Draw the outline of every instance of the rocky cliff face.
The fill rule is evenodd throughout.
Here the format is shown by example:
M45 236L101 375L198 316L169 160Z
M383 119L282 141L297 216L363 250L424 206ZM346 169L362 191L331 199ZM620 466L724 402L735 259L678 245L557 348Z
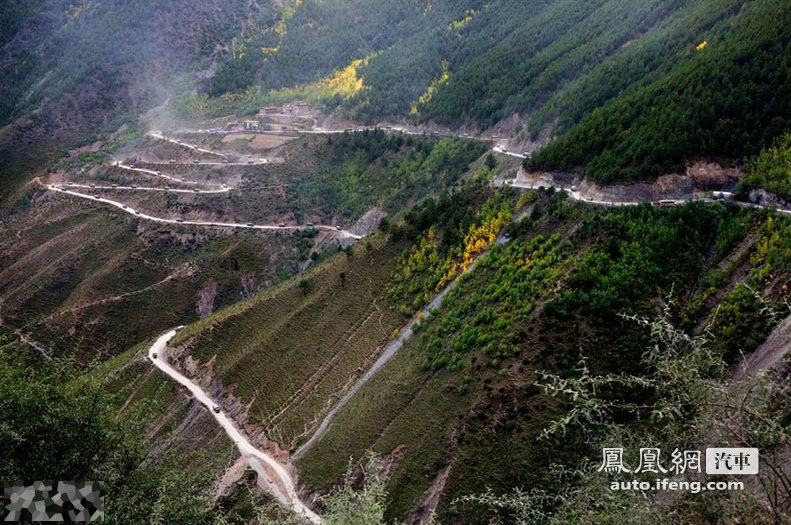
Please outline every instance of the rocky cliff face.
M787 208L791 206L789 202L774 193L761 189L749 191L748 200L753 203L768 206L775 206L783 208Z
M698 161L688 166L684 174L666 174L651 182L640 182L625 184L602 185L570 173L544 172L528 172L522 168L518 176L518 180L532 181L535 185L541 183L569 189L576 187L583 196L591 200L610 201L652 201L664 199L686 199L694 197L696 193L710 191L733 191L744 173L739 169L724 167L714 162Z

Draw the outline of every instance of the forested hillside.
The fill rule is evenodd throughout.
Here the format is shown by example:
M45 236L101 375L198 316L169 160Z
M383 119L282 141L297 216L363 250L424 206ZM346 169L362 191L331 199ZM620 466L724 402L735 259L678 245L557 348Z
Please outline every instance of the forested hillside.
M249 25L224 66L212 81L209 93L214 95L258 85L265 91L311 82L361 59L370 58L406 39L419 38L423 34L444 26L453 20L455 16L483 4L483 0L465 0L461 2L415 2L407 0L388 1L380 0L346 0L330 3L313 0L302 2L288 2L279 10L264 9L259 12L253 24ZM414 60L412 64L424 68L432 68L431 62L421 66Z
M685 162L698 157L721 157L737 161L767 145L789 127L789 9L786 1L698 0L690 2L646 0L529 1L400 3L347 0L332 5L307 0L276 12L266 9L246 31L208 88L211 96L247 90L247 96L261 103L301 97L331 108L339 105L349 116L364 121L392 118L483 130L516 113L523 124L511 132L519 138L534 137L547 131L562 138L534 158L529 167L554 170L583 169L586 175L599 182L644 179L683 169Z
M209 0L198 2L177 1L169 2L82 1L48 0L37 2L11 0L3 3L0 25L0 125L0 155L4 159L0 171L0 202L15 188L15 184L63 153L60 148L90 144L99 131L114 131L125 122L134 123L141 113L164 101L171 92L172 82L184 74L208 66L215 48L230 40L244 15L246 2Z
M389 2L346 0L330 8L322 2L304 1L272 18L268 10L242 40L212 82L210 95L259 86L264 91L313 82L358 61L354 72L363 81L360 91L341 97L356 116L365 120L409 114L418 121L432 119L453 125L471 123L483 129L516 112L529 113L544 111L536 122L544 125L573 97L565 93L566 88L590 89L602 72L599 65L623 70L605 86L596 86L590 96L600 103L677 61L683 59L683 52L704 38L721 30L723 22L739 10L740 1L675 2L606 0L561 2L548 0L481 2ZM561 118L573 119L591 108L589 99L563 109ZM327 92L325 103L340 102Z
M733 159L756 153L791 126L791 9L782 0L748 4L734 20L730 31L695 51L696 56L649 85L619 97L592 112L578 125L534 156L527 164L530 168L567 170L583 166L586 176L601 182L650 178L666 173L683 171L686 163L696 157L707 156Z

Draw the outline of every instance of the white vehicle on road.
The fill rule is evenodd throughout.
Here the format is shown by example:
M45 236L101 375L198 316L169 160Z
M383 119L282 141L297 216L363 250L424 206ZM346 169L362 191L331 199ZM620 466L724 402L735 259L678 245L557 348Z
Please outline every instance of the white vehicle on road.
M264 451L255 447L241 431L237 428L235 424L206 393L195 383L179 372L168 363L166 354L167 344L177 334L177 329L173 329L159 337L149 349L149 355L153 364L168 376L188 389L197 401L209 408L214 418L222 427L251 467L258 473L260 481L265 484L276 498L284 505L288 506L297 514L311 523L318 525L323 523L322 519L303 502L297 493L295 484L288 467ZM161 359L154 359L154 355L162 355ZM262 463L266 465L265 469Z

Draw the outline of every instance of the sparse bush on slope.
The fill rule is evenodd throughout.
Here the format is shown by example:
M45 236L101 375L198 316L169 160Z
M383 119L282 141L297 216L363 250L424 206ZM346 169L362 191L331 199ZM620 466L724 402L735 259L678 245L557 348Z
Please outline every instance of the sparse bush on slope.
M641 447L659 447L667 469L673 450L700 450L708 444L724 447L759 447L761 464L758 482L744 476L745 490L715 493L684 493L662 500L652 491L612 491L610 485L615 479L598 470L599 457L587 458L577 465L554 464L553 473L558 479L555 488L517 489L510 494L496 495L491 492L459 498L456 503L466 506L480 505L489 508L494 515L520 525L610 522L618 516L627 523L707 522L712 505L716 508L716 520L735 523L748 512L754 522L781 523L791 519L787 503L791 495L787 462L782 458L791 443L787 420L791 404L791 393L785 371L749 372L742 379L734 380L727 374L728 364L712 344L713 338L707 327L701 335L691 336L673 326L672 302L667 304L663 315L655 319L627 316L651 334L651 343L642 358L643 373L631 375L596 375L583 360L573 374L561 376L545 372L539 381L548 396L564 400L564 412L545 429L544 435L565 434L573 427L582 428L592 448L622 447L629 453ZM648 403L639 404L622 397L623 392L637 387L653 392ZM791 314L786 305L765 314L778 319ZM631 475L634 479L653 481L656 474ZM690 481L690 476L667 474L678 481ZM623 424L625 414L635 418L635 424Z

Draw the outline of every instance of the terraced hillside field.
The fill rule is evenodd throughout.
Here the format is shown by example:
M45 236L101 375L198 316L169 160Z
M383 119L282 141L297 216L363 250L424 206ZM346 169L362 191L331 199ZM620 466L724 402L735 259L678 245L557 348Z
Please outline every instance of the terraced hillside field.
M310 490L327 491L345 474L349 457L359 462L372 450L387 464L388 517L402 519L411 514L422 497L434 502L442 520L485 523L486 509L461 507L453 501L486 485L501 493L515 487L550 483L550 462L575 462L592 453L575 432L543 442L538 438L565 406L535 387L543 371L568 370L584 355L597 373L629 374L641 369L640 358L649 336L644 329L618 314L650 314L666 293L674 294L681 323L690 329L710 319L719 305L729 314L712 317L718 328L712 344L729 365L734 363L733 348L752 351L774 326L746 286L759 290L773 301L781 300L791 274L782 254L788 247L775 233L788 230L788 219L763 212L697 204L662 211L645 206L612 210L566 202L559 194L538 193L520 201L528 216L510 229L512 239L493 247L445 298L433 316L421 322L416 336L342 407L319 440L295 460L302 480ZM341 395L370 364L406 317L395 315L399 273L408 260L418 279L422 272L419 258L399 256L409 246L380 234L367 249L359 245L354 256L338 255L305 276L186 328L174 342L182 356L182 365L214 389L222 387L225 404L248 407L237 415L292 452L305 442ZM424 223L424 233L439 242L444 230ZM763 334L757 338L742 331L748 324ZM203 364L197 368L184 359L187 355ZM546 446L562 454L548 457Z
M75 353L85 356L114 355L145 337L185 321L194 320L265 289L344 247L351 240L342 228L358 228L361 235L372 231L382 217L431 193L448 188L465 175L484 150L480 145L456 140L406 139L373 132L354 137L304 137L282 146L251 152L231 140L216 154L212 153L223 141L209 136L160 137L133 133L112 147L60 160L40 182L73 193L47 191L36 183L30 187L28 199L3 220L0 249L0 317L11 327L33 334L55 353ZM276 230L250 231L248 224L263 225ZM191 226L188 222L214 222L221 226ZM165 219L170 223L151 221L150 217ZM245 227L222 227L226 223Z
M224 311L182 331L171 344L183 347L193 358L210 365L210 376L239 398L252 403L249 407L249 420L263 426L271 438L290 449L315 426L316 420L360 372L372 363L404 321L388 304L384 294L398 254L408 245L404 243L389 243L379 237L356 246L352 256L341 254L319 267L262 295Z

